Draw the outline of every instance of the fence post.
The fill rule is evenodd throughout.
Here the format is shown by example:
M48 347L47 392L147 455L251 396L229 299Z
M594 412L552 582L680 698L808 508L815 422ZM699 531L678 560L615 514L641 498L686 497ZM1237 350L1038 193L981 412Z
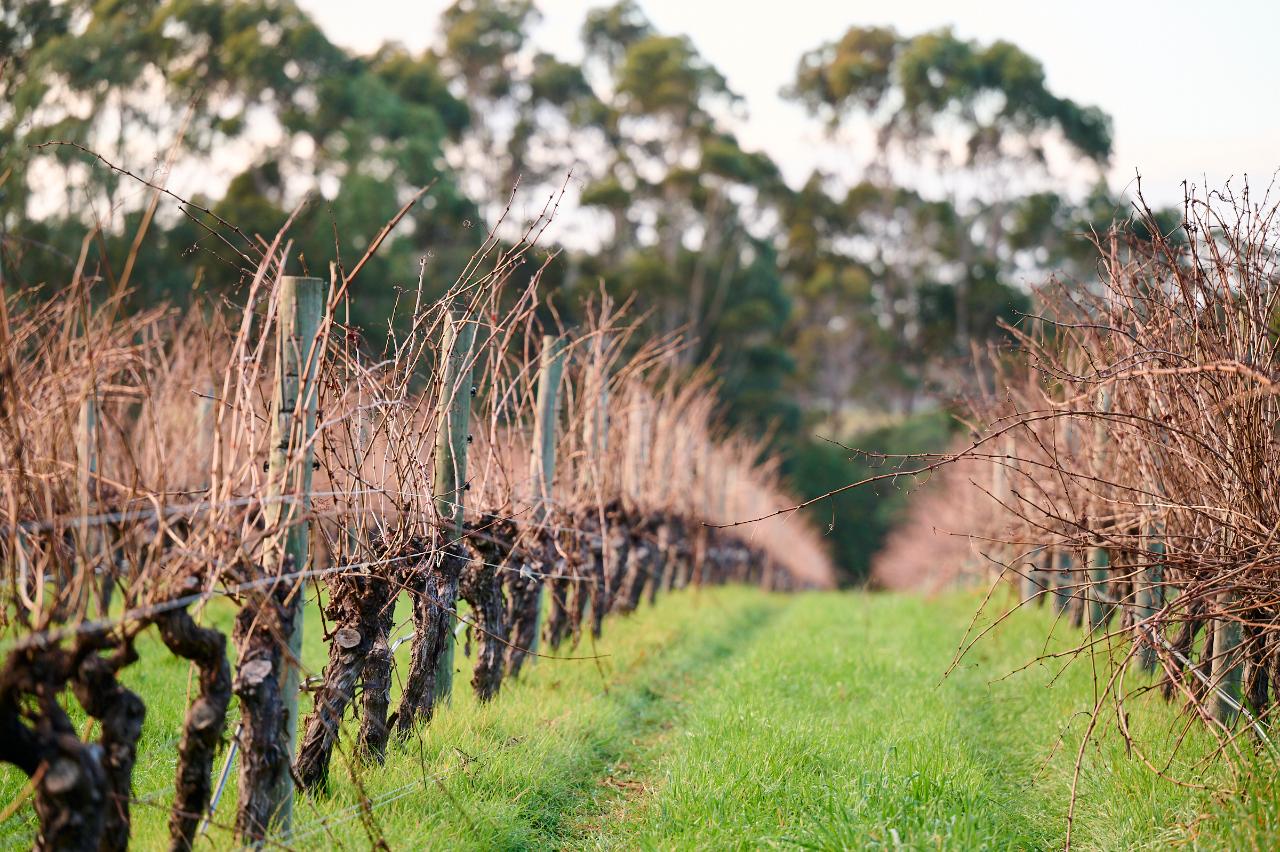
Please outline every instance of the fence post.
M1099 542L1087 552L1087 584L1088 622L1091 630L1102 630L1110 618L1112 610L1108 597L1108 582L1111 565L1110 552ZM1094 474L1102 480L1106 477L1108 433L1106 419L1100 416L1094 424ZM1111 395L1107 387L1098 390L1098 409L1103 415L1111 411Z
M535 493L533 517L536 524L543 524L551 514L550 508L555 474L557 429L559 406L559 388L563 372L567 341L563 338L543 335L537 381L537 401L530 458L530 477ZM529 650L537 654L542 627L544 590L539 581L535 627ZM588 424L596 418L588 417ZM598 457L592 460L599 463Z
M97 386L94 382L80 403L77 433L77 478L79 505L82 516L88 516L97 500L98 449L99 445ZM113 587L110 565L103 566L102 578L95 578L92 573L101 550L103 539L100 528L92 524L83 522L78 525L75 536L76 556L85 574L81 580L88 585L82 589L87 602L97 579L101 580L98 587L100 615L105 616L109 610Z
M1025 565L1025 573L1021 583L1021 596L1024 602L1033 602L1040 603L1044 600L1041 593L1045 590L1045 585L1041 578L1048 576L1048 570L1041 571L1040 564L1048 548L1043 546L1031 550L1023 559L1023 565Z
M1069 547L1065 545L1058 545L1053 550L1053 557L1056 562L1056 570L1054 576L1054 610L1058 613L1066 612L1072 604L1073 597L1072 566L1072 558Z
M1163 606L1163 582L1161 566L1164 552L1164 543L1156 535L1156 525L1150 525L1144 536L1146 544L1144 551L1150 564L1141 568L1135 579L1136 588L1136 620L1141 621L1150 617ZM1158 663L1158 651L1154 641L1155 637L1140 631L1137 637L1138 644L1137 665L1141 671L1154 672Z
M1216 688L1210 696L1210 712L1213 719L1228 726L1236 719L1238 711L1236 707L1242 700L1243 657L1240 651L1242 640L1242 627L1240 621L1230 617L1217 617L1213 623L1210 683ZM1218 598L1217 605L1223 609L1229 608L1233 602L1233 594L1224 591Z
M1090 547L1087 554L1088 592L1088 622L1091 630L1102 630L1111 617L1111 602L1103 598L1106 593L1106 582L1111 563L1109 552L1104 546Z
M602 338L597 340L594 357L592 383L597 386L586 389L595 392L596 400L590 407L583 423L583 442L589 457L588 468L591 484L597 488L603 485L601 473L608 448L609 419L608 415L609 397L608 374L603 354L607 349L607 343Z
M450 521L453 536L460 540L464 532L464 493L467 486L467 455L469 439L469 420L473 390L471 358L476 327L457 307L449 310L441 346L445 356L440 419L438 426L434 483L437 513L443 519ZM435 680L435 698L437 703L448 699L452 690L456 638L454 630L456 615L448 612L449 625Z
M267 577L291 563L293 571L304 571L309 561L309 514L314 452L312 439L316 426L319 387L318 374L324 345L318 334L324 314L324 280L310 277L282 276L277 305L277 359L273 406L274 415L267 479L265 518L268 529L283 529L283 548L269 547L262 563ZM296 748L298 720L297 702L305 613L298 593L288 631L288 653L280 686L287 743L286 755L291 764ZM270 798L275 829L287 836L291 827L294 787L291 775L287 770Z
M624 493L632 507L637 504L643 494L643 482L648 461L650 440L649 407L650 400L648 394L642 391L635 395L628 410L627 445L624 471L626 472Z

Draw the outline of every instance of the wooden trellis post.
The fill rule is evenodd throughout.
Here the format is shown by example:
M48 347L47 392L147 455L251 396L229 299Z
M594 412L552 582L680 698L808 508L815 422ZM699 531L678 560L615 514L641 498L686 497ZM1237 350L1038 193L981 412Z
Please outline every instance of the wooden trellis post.
M272 409L274 413L268 466L264 515L268 529L281 529L282 540L267 548L262 565L266 576L282 572L287 565L295 572L306 571L309 561L310 507L314 449L312 440L316 427L319 383L318 376L325 342L319 334L325 307L323 279L308 277L284 276L281 280L277 308L277 357ZM290 763L296 748L298 721L297 701L305 617L300 591L292 608L292 623L288 629L288 655L280 685L287 739L287 757ZM287 836L291 827L294 787L290 773L286 771L271 797L271 811L276 829Z
M1134 597L1135 605L1134 620L1135 624L1155 614L1164 604L1164 577L1163 566L1166 546L1161 534L1162 526L1159 521L1146 521L1141 529L1146 565L1141 566L1134 579L1135 591ZM1135 639L1138 649L1134 663L1140 670L1154 672L1159 664L1159 650L1157 643L1162 641L1161 631L1157 628L1148 627L1137 630ZM1147 413L1152 422L1164 422L1165 415L1159 396L1153 394L1148 397ZM1161 430L1158 437L1162 452L1167 452L1167 434ZM1163 493L1162 484L1157 476L1155 487L1157 493Z
M1106 596L1106 585L1110 567L1110 559L1108 549L1099 546L1089 548L1087 557L1088 585L1088 605L1089 627L1093 630L1102 630L1109 619L1112 607Z
M592 381L597 387L589 387L588 390L594 390L596 398L594 404L589 404L583 424L583 442L589 457L588 467L590 484L597 487L603 484L601 475L608 448L609 419L608 415L609 397L608 369L604 361L604 353L608 348L607 341L602 338L596 341Z
M437 440L434 485L437 512L440 518L448 521L452 536L460 539L464 532L464 508L467 479L467 452L469 440L469 421L473 388L472 361L475 327L457 308L451 310L445 326L442 347L445 357L440 419ZM453 629L456 616L451 613L447 615L450 624L435 680L435 701L447 700L452 690L456 637Z
M80 513L84 516L91 514L91 509L97 502L97 477L99 464L98 398L96 384L91 384L80 404L77 431L77 482ZM87 584L83 591L86 596L91 595L95 584L94 567L102 549L103 537L98 526L83 521L76 531L75 540L77 560L83 569L82 581ZM104 572L98 584L100 614L105 616L109 610L113 586L110 566L104 566Z
M625 494L633 504L638 502L643 492L643 485L647 469L650 446L650 400L647 394L637 394L628 411L627 450L625 462L626 480Z
M1216 688L1210 697L1210 713L1215 720L1225 725L1230 725L1238 715L1237 707L1242 699L1243 656L1241 652L1242 628L1240 621L1229 617L1220 617L1213 620L1210 683ZM1224 609L1232 606L1233 596L1227 591L1219 596L1218 605Z
M1089 549L1087 556L1088 622L1091 630L1102 630L1111 617L1112 605L1109 599L1108 586L1111 564L1110 554L1106 548L1100 544ZM1095 474L1104 479L1107 459L1107 431L1105 418L1098 418L1094 424ZM1098 391L1098 410L1105 415L1111 408L1111 395L1108 389L1103 388Z
M1210 696L1210 713L1216 721L1228 726L1235 721L1242 698L1242 684L1244 664L1243 642L1243 628L1238 616L1234 617L1226 613L1236 604L1236 594L1229 588L1218 594L1214 603L1224 614L1212 620L1212 643L1210 663L1210 682L1216 688ZM1235 550L1235 533L1228 527L1223 532L1223 552L1230 553ZM1233 415L1228 412L1226 427L1228 450L1235 451L1231 437L1235 433L1236 422Z
M544 523L551 514L551 509L556 460L556 445L559 417L559 388L563 372L567 340L544 334L542 341L537 382L537 396L534 426L530 457L530 479L534 489L533 520L539 524ZM543 591L540 583L538 592L536 625L530 645L530 651L536 653L542 628L543 606ZM601 415L597 412L588 417L588 426ZM598 467L600 460L596 455L592 462ZM601 431L597 425L595 435L599 436ZM605 404L607 397L600 401Z
M1039 566L1045 548L1035 548L1023 560L1025 574L1021 581L1022 592L1021 596L1024 601L1039 601L1043 585L1041 581L1042 572Z
M1225 725L1233 724L1238 715L1238 707L1242 699L1242 685L1244 662L1242 650L1243 629L1240 620L1225 613L1235 604L1235 595L1230 589L1218 594L1214 603L1225 614L1212 618L1212 646L1208 650L1210 657L1210 683L1214 688L1209 698L1209 708L1212 718ZM1228 530L1224 549L1230 551L1234 544L1234 535Z
M1056 563L1054 577L1054 589L1055 593L1054 604L1055 611L1059 613L1065 612L1071 604L1073 592L1072 585L1072 556L1068 547L1060 545L1052 549L1053 558Z
M1063 543L1052 548L1052 583L1055 594L1054 599L1054 610L1058 613L1064 613L1069 609L1072 599L1071 549ZM1068 454L1072 452L1075 441L1074 425L1069 418L1064 421L1062 441Z
M1163 579L1162 564L1165 544L1155 535L1155 528L1153 524L1147 528L1144 537L1146 544L1144 551L1151 564L1142 568L1135 577L1136 592L1135 597L1135 615L1138 622L1152 616L1163 604ZM1155 671L1158 663L1158 651L1147 629L1138 635L1139 650L1136 659L1137 666L1144 671Z

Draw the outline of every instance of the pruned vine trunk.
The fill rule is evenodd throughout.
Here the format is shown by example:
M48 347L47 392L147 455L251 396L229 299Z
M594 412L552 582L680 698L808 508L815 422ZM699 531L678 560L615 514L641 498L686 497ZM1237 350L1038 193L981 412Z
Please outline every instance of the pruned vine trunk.
M547 581L548 597L543 636L550 648L558 647L572 630L572 626L577 620L582 610L581 585L564 578L572 570L570 561L564 558L558 558L551 564Z
M72 690L88 715L98 721L101 729L100 744L106 796L106 805L102 836L97 848L102 852L115 852L128 848L131 825L130 804L132 798L131 779L146 709L139 696L119 683L116 674L119 669L137 659L131 645L127 644L109 658L92 652L80 662Z
M288 781L291 761L285 744L289 742L286 713L281 691L287 665L286 639L297 608L297 596L290 597L285 587L257 595L237 614L234 637L239 663L233 687L241 705L241 736L238 810L235 825L236 835L243 844L258 844L265 838L276 815L272 813L273 792Z
M96 850L101 842L106 819L108 783L103 764L103 749L97 742L83 743L58 699L68 679L69 656L62 648L18 649L10 654L0 678L0 760L15 765L34 781L34 807L39 824L33 848L37 850ZM34 711L30 725L24 720L27 705Z
M385 577L358 575L331 577L329 584L330 594L324 611L334 625L329 644L329 658L321 684L315 693L314 709L307 719L294 769L299 785L308 792L323 789L327 782L333 751L337 743L343 717L354 696L356 684L380 639L385 646L386 636L383 627L389 607L390 584Z
M458 546L453 545L433 559L423 573L420 586L414 590L413 614L414 634L412 642L410 670L398 708L390 724L399 736L406 737L418 721L429 722L435 710L437 672L448 640L457 598L459 577L469 558Z
M176 851L191 849L200 819L208 807L211 794L211 773L216 753L224 730L227 710L231 695L231 673L226 654L226 638L220 631L197 625L185 608L159 614L154 620L163 642L172 653L195 664L199 673L199 693L187 711L179 744L174 800L169 820L170 848Z
M622 568L619 588L613 602L614 610L621 613L631 613L636 609L640 601L651 571L652 560L652 545L646 539L643 532L635 532L627 536L626 555L625 563Z
M658 524L653 547L653 563L648 582L648 601L651 606L655 604L660 591L670 588L672 571L674 567L672 561L671 524L664 520Z
M505 665L508 676L518 677L524 663L535 642L538 628L539 604L543 582L538 574L543 572L543 564L522 557L516 567L506 578L506 623L509 646L505 650ZM546 608L548 622L553 616L563 620L565 612L564 599L553 590L548 596Z
M471 544L473 558L469 560L460 577L459 594L472 607L470 612L472 639L476 645L476 662L473 670L472 685L480 702L487 702L498 694L504 672L503 662L506 630L505 624L506 606L499 566L503 565L511 548L500 541L476 538Z
M390 635L394 622L394 613L398 587L394 580L389 579L381 583L384 593L375 612L373 607L368 608L366 626L372 636L361 671L362 697L361 722L358 735L359 749L362 756L377 763L384 761L389 735L388 716L392 678L393 659L390 646Z

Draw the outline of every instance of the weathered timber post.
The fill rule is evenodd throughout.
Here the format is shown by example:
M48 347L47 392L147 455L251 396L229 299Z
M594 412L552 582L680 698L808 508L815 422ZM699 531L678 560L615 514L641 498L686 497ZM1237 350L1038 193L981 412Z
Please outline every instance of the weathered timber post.
M1073 591L1072 586L1072 559L1070 548L1064 545L1057 545L1053 550L1053 557L1056 564L1056 570L1054 574L1054 608L1056 613L1063 613L1068 610L1072 602Z
M1242 698L1242 684L1244 664L1243 627L1238 617L1234 617L1228 612L1236 602L1236 594L1228 587L1218 594L1214 603L1222 614L1214 618L1210 662L1210 682L1216 688L1209 697L1211 717L1224 725L1230 725L1235 721ZM1223 553L1228 554L1234 553L1235 533L1229 528L1224 531ZM1235 417L1228 412L1226 430L1228 449L1234 451L1232 437L1235 433Z
M105 539L99 527L86 521L92 507L97 504L100 491L97 479L99 466L98 396L96 382L88 387L86 395L80 403L76 438L77 442L77 480L79 507L82 518L78 525L74 536L77 560L82 572L81 582L87 584L82 592L87 600L95 584L94 569L102 550ZM112 566L104 565L98 582L99 606L100 614L105 616L109 610L113 587Z
M634 526L629 530L620 529L616 524L606 524L606 556L608 608L613 608L618 602L627 582L628 562L641 554L632 552L638 542L633 541L634 529L642 522L639 512L648 479L649 458L652 444L652 399L646 391L642 390L633 397L628 412L627 442L624 464L626 486L622 517ZM635 562L632 567L642 570L641 562Z
M625 485L624 492L632 506L637 505L642 495L650 445L649 399L647 394L637 394L628 410L627 442L625 464Z
M598 373L592 379L598 387L594 388L596 397L595 403L590 408L583 422L583 440L589 457L588 468L591 478L591 484L599 488L602 484L602 472L608 448L608 434L610 426L608 412L610 394L607 367L604 363L602 353L596 357ZM603 340L597 344L597 350L600 354L607 348Z
M1111 603L1107 596L1107 579L1111 563L1109 552L1106 548L1099 546L1089 548L1087 556L1089 584L1088 605L1088 622L1091 630L1100 630L1104 628L1110 617L1112 609Z
M557 429L559 418L559 388L563 372L567 343L566 339L543 335L537 382L537 400L530 460L530 477L535 493L533 516L535 523L544 524L551 515L552 496L555 473ZM533 578L537 586L535 629L529 646L529 652L537 653L543 618L543 592L541 579ZM597 419L598 413L587 418L589 423ZM592 463L599 465L599 457L593 457Z
M469 422L473 390L472 361L475 327L456 307L451 311L445 327L442 348L446 358L437 441L434 485L437 512L440 518L447 521L454 540L460 540L464 532L464 493L467 486L467 458L469 439ZM456 614L452 611L456 600L447 602L448 610L443 614L450 629L444 631L444 645L435 679L435 697L437 702L448 699L452 690L456 638L454 630Z
M1238 714L1238 707L1241 701L1244 660L1241 652L1242 628L1240 621L1230 617L1219 617L1214 620L1210 666L1210 682L1215 688L1210 697L1210 715L1217 721L1225 725L1233 724ZM1218 599L1218 605L1224 609L1231 606L1234 597L1229 593L1222 593Z
M268 577L306 570L309 561L310 503L319 384L318 376L325 342L320 332L325 308L323 279L283 275L280 285L277 306L276 378L273 393L273 419L267 475L264 517L267 528L277 533L263 555L263 572ZM291 827L294 787L289 768L296 745L298 724L297 701L305 617L301 604L300 579L260 597L279 607L281 627L288 638L286 658L276 654L241 664L236 689L244 706L250 692L272 716L277 702L270 700L269 691L279 690L279 728L271 717L252 722L250 709L245 711L243 756L240 771L240 798L237 831L241 839L259 843L269 826L287 837ZM281 726L288 740L283 749L276 740ZM256 794L263 783L268 787L263 797ZM252 639L238 635L248 646ZM264 627L274 619L263 618ZM245 619L251 626L256 619Z
M1164 542L1156 537L1154 524L1145 534L1146 543L1145 552L1150 564L1141 567L1135 579L1136 590L1135 599L1135 623L1151 617L1163 606L1163 575L1162 566L1164 551ZM1158 663L1158 650L1154 641L1154 629L1148 625L1138 630L1137 640L1139 645L1136 664L1141 671L1154 672Z
M1024 602L1042 601L1041 593L1045 587L1042 577L1047 576L1047 572L1042 572L1039 564L1048 548L1044 547L1034 548L1023 560L1025 573L1021 581L1021 596Z
M1055 592L1054 609L1056 613L1070 615L1073 608L1075 589L1079 587L1073 580L1072 555L1069 545L1065 541L1054 548L1054 564L1053 587ZM1078 443L1075 432L1075 425L1069 418L1065 418L1062 430L1062 442L1068 455L1073 455Z
M1090 548L1087 554L1088 623L1091 630L1102 630L1110 619L1112 608L1108 600L1108 582L1112 560L1108 551L1100 542L1095 546ZM1099 417L1094 424L1095 476L1105 478L1108 438L1105 418ZM1098 408L1102 414L1110 413L1111 405L1111 395L1107 387L1098 391Z

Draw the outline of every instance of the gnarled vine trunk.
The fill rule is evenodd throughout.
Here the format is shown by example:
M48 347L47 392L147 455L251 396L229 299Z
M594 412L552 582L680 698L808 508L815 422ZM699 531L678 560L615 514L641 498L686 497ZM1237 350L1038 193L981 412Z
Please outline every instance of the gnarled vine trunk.
M539 609L543 580L538 574L543 573L543 563L534 561L526 554L521 554L515 561L514 570L508 573L505 579L506 587L506 612L505 621L509 646L505 650L505 665L508 676L517 677L535 641L538 629ZM564 619L565 599L553 588L546 603L548 622L554 617Z
M117 670L137 659L130 643L107 658L92 651L79 662L73 683L73 692L88 715L98 721L101 729L100 744L106 803L102 837L97 848L103 852L117 852L128 847L131 825L130 811L132 773L145 714L145 706L137 694L122 686L116 678Z
M159 614L154 621L167 648L175 655L193 662L199 671L199 693L187 711L179 744L176 774L176 790L169 821L170 845L174 851L191 849L202 816L208 807L211 794L211 773L216 753L225 726L226 714L231 695L231 673L226 654L226 638L220 631L197 625L185 608Z
M306 721L294 771L303 790L310 791L321 789L326 785L333 751L336 746L343 716L354 695L357 681L367 666L377 644L385 645L389 628L387 612L390 608L391 586L386 577L358 575L335 575L328 583L330 592L324 612L334 625L329 644L329 658L321 684L315 693L314 709ZM375 670L375 688L380 688L379 675Z
M470 612L472 639L476 644L476 662L473 670L472 685L481 703L489 701L499 693L503 674L503 652L505 648L505 624L506 606L499 566L511 549L502 543L475 537L470 543L473 557L462 571L459 584L459 594L472 607Z
M241 609L236 618L234 636L239 662L232 689L240 700L241 736L238 809L235 826L237 836L242 843L256 843L264 839L276 814L272 813L273 793L285 783L292 783L289 775L291 756L288 752L289 733L286 729L286 713L281 691L288 659L286 644L297 606L297 596L289 596L289 589L283 587L256 595Z
M390 724L400 737L407 736L417 721L430 721L435 709L437 672L452 628L460 575L468 560L467 554L457 545L452 545L433 559L422 573L419 586L414 589L413 615L414 635L412 642L410 670L398 708Z
M39 825L34 845L35 850L96 850L101 842L107 817L108 783L103 764L103 747L96 742L83 743L58 699L68 679L71 658L63 648L21 648L11 652L0 675L0 760L14 765L35 781L34 806ZM28 712L30 708L31 722L23 720Z

